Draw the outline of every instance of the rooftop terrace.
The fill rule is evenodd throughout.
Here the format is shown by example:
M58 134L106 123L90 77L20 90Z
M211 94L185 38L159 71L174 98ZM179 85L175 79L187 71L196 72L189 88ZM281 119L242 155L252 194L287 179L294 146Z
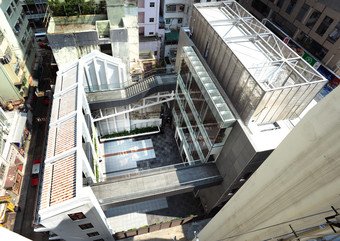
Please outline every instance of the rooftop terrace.
M260 83L263 88L268 90L314 82L324 82L324 78L313 68L277 37L253 16L234 1L225 1L227 2L206 5L202 4L196 6L198 10L217 34L223 39L225 43L233 52L242 63L249 71L257 82Z

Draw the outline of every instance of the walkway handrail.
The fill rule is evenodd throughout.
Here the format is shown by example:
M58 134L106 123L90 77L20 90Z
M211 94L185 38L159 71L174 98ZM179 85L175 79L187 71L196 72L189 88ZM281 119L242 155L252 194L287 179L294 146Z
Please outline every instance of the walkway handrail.
M137 82L127 81L124 82L119 84L120 86L121 87L116 87L117 84L105 84L88 86L84 87L85 92L88 93L92 93L104 91L117 90L121 90L126 89L133 86L137 84L139 84L153 77L167 75L173 75L176 73L172 71L170 73L164 72L163 71L167 69L163 68L159 68L157 69L151 70L147 72L145 72L143 78ZM100 91L99 86L102 87L102 88ZM102 89L104 88L105 86L105 89Z
M199 181L203 182L207 180L216 179L221 179L223 178L219 175L214 175L216 176L212 176L188 181L187 182L175 185L168 186L166 187L158 188L146 191L135 192L130 194L126 194L118 196L111 197L100 199L98 200L101 205L105 205L106 204L108 205L113 204L116 202L122 202L137 198L138 199L144 198L150 196L154 196L154 195L167 193L175 191L190 189L195 187L194 183Z
M186 162L170 165L154 168L152 168L144 170L140 170L136 169L130 173L124 174L119 175L108 178L103 182L105 183L110 183L123 180L137 178L141 176L143 176L154 175L159 174L168 170L178 169L194 167L201 165L206 165L210 163L203 163L199 160L195 161L190 164ZM102 181L101 183L97 183L92 185L93 186L102 185L103 183Z

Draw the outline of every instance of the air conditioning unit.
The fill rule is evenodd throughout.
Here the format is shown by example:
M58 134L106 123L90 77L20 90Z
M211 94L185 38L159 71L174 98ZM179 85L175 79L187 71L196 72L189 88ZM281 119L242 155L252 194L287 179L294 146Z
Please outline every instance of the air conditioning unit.
M7 64L9 64L11 61L11 56L7 54L1 57L0 58L0 63L4 65Z

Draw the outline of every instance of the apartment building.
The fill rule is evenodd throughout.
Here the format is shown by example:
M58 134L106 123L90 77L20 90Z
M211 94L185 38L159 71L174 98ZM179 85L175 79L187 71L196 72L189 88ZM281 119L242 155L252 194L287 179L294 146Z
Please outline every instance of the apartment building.
M209 0L211 1L203 0L187 0L183 1L175 0L161 0L161 13L164 27L165 31L164 46L164 57L168 57L171 63L174 64L177 52L177 47L179 36L179 29L182 27L188 27L190 19L193 6L194 3L217 2L219 0Z
M139 38L139 43L140 57L146 54L154 55L156 59L160 58L162 42L162 38L164 38L164 29L159 29L160 20L159 16L160 10L159 12L160 6L160 1L152 0L138 0L138 16Z
M339 75L340 57L340 43L339 39L340 21L340 7L337 1L324 1L306 0L302 1L288 0L261 0L247 1L241 0L238 2L260 20L267 19L276 25L290 37L294 40L312 55L313 59L311 63L312 66L317 60Z
M14 102L14 104L19 104L23 101L23 97L27 96L29 83L32 83L32 72L35 56L35 51L33 39L33 32L30 27L28 18L22 6L22 2L17 0L11 1L4 1L0 3L0 19L1 23L0 28L0 71L2 82L1 87L1 103L4 107L10 102Z
M326 79L321 75L255 18L251 15L235 1L220 3L209 3L195 4L192 13L189 29L181 29L176 67L179 72L178 85L176 95L177 104L174 110L175 119L183 119L175 124L180 137L179 147L186 150L185 155L187 160L215 161L218 168L224 179L221 185L198 191L199 195L206 210L210 211L228 201L250 176L280 143L294 126L293 120L299 117L314 97L326 83ZM212 102L223 99L227 104L228 108L221 103L216 103L218 114L231 116L230 111L236 120L225 126L216 123L208 114L203 103L208 103L205 96L210 96ZM216 90L202 90L202 86L211 87L214 82ZM214 138L221 140L215 144ZM192 46L189 52L186 46ZM188 144L182 144L184 139ZM206 123L209 127L204 129Z
M115 1L111 0L103 1L97 1L92 2L88 0L83 3L49 3L52 17L50 19L47 34L48 39L58 66L62 68L68 63L78 59L94 50L100 50L100 51L118 58L122 59L127 68L126 74L129 80L132 74L134 81L137 81L142 73L148 71L156 66L156 59L160 58L163 30L159 30L159 1L143 0L137 1ZM67 5L67 9L62 7Z
M12 111L4 111L0 107L0 193L1 201L0 208L0 225L8 229L13 230L13 228L15 217L15 212L14 208L19 202L25 169L26 164L26 160L24 156L25 141L27 140L29 134L26 129L26 123L27 115L16 110Z

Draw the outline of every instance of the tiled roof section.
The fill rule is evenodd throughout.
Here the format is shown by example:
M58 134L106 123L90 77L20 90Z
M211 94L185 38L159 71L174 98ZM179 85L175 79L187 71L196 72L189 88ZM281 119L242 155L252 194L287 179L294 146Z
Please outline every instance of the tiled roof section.
M73 117L65 121L60 123L59 125L51 126L49 130L48 140L47 147L47 158L50 158L54 156L64 152L75 147L76 147L76 116Z
M75 197L76 193L76 155L75 153L58 161L53 164L53 173L51 183L52 184L50 198L50 206L61 202L69 199Z
M53 205L70 199L76 196L76 154L74 153L55 162L51 164L47 164L45 167L43 181L41 201L41 209L43 209Z
M76 146L76 121L75 117L71 117L73 118L55 125L50 126L48 138L47 153L47 159L52 157ZM78 86L73 89L69 90L65 92L60 96L54 99L53 102L50 121L52 124L56 122L61 118L75 111L77 107L77 98ZM60 75L56 82L57 89L55 95L66 89L70 86L74 85L77 74L77 66L76 66L61 75Z
M74 147L76 147L76 121L74 116L73 118L66 121L59 125L56 136L55 146L55 150L54 155L57 155L70 149Z
M55 87L55 91L51 114L48 136L46 158L43 179L40 210L70 199L76 196L76 152L64 153L77 146L77 96L79 85L75 85L77 81L78 64L66 70L59 72ZM57 160L53 157L60 155Z
M77 82L78 66L79 65L76 65L71 68L65 71L61 72L60 76L59 81L56 82L55 87L55 93L59 92L76 83Z
M42 191L41 198L41 202L40 209L43 209L49 207L51 186L52 174L53 165L45 165L43 177Z

